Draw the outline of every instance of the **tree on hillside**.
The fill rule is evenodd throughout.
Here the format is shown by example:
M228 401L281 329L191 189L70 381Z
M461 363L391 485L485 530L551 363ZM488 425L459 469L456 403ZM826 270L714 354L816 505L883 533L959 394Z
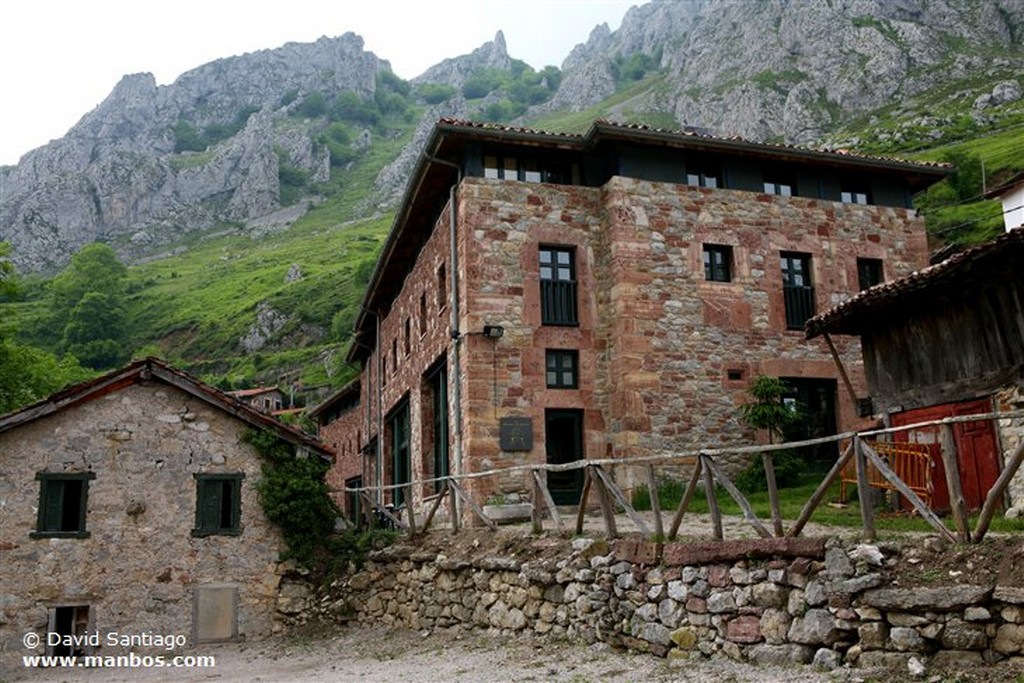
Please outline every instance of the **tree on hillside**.
M0 324L0 415L9 412L40 399L60 389L70 383L86 379L89 373L81 368L72 356L61 359L43 350L17 343L13 339L15 328L9 324ZM17 294L18 287L16 272L10 259L11 249L9 244L0 241L0 299L11 298ZM0 320L7 320L5 315Z
M83 364L94 369L112 368L128 358L125 297L127 269L109 246L95 243L86 246L73 256L67 267L51 283L51 310L54 328L61 331L61 349L78 357Z

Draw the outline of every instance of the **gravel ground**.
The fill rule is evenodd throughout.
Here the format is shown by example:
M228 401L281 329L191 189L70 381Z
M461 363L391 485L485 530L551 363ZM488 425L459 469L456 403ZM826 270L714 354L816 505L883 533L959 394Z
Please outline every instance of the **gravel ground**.
M247 683L252 681L310 683L325 681L400 683L469 682L479 683L532 682L585 683L625 682L676 683L857 683L898 682L935 683L986 683L1024 681L1024 660L951 671L931 671L915 677L906 670L843 668L828 672L808 666L769 666L738 662L724 658L670 661L649 655L617 651L604 644L588 646L544 640L527 636L507 637L480 632L440 631L433 633L348 627L315 632L256 643L224 644L197 648L193 654L216 656L215 668L18 670L9 679L0 673L0 681L124 682Z

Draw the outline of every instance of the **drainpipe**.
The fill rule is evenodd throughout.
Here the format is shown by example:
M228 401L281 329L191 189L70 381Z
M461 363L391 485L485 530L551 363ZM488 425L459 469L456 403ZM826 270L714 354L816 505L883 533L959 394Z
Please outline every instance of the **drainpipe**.
M373 314L377 321L377 505L384 505L384 355L384 348L380 342L380 313Z
M459 329L459 301L458 297L459 275L457 252L457 205L456 200L457 190L462 178L462 169L458 164L425 154L426 158L433 163L453 168L456 172L456 181L449 189L449 237L451 274L450 275L450 336L452 340L452 371L453 383L452 387L453 417L453 448L454 454L452 472L456 476L462 474L462 456L461 361L461 346L463 339ZM457 498L453 496L453 504L458 504Z

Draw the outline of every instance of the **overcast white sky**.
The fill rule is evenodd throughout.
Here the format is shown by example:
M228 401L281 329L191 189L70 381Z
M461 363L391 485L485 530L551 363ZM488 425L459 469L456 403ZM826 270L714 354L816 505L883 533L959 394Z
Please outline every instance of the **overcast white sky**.
M287 42L311 42L324 35L332 37L351 31L363 36L365 49L390 62L395 73L409 80L443 59L470 52L503 30L509 54L537 68L560 64L576 44L586 41L593 27L605 21L615 31L630 6L644 4L647 0L344 0L170 0L163 2L132 0L12 0L0 11L0 164L14 164L23 153L63 136L81 117L101 102L125 73L151 72L161 86L169 84L184 72L215 59L280 46Z

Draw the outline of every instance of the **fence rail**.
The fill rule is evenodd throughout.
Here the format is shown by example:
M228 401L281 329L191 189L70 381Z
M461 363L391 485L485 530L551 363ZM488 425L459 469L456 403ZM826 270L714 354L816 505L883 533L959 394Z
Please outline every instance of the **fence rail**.
M715 492L716 483L739 505L744 519L760 537L799 536L834 482L857 483L864 537L875 537L874 512L869 492L872 487L895 491L906 498L919 515L940 533L951 541L981 542L1012 478L1024 463L1024 433L997 480L988 491L975 528L971 530L957 471L951 426L958 423L1024 418L1024 410L951 417L903 426L846 433L798 442L707 449L622 458L582 460L563 464L529 464L374 487L344 488L340 492L357 494L363 502L364 520L373 527L382 524L416 535L428 529L443 502L448 499L450 527L456 532L461 528L463 508L472 512L482 523L493 529L497 526L462 486L466 481L526 472L532 493L531 518L535 532L541 532L546 511L561 533L567 530L541 473L583 470L584 477L574 530L581 534L590 493L596 494L608 538L619 536L614 514L621 508L643 535L674 540L699 487L703 484L711 518L713 539L724 540L723 523ZM775 452L833 442L845 448L803 507L796 521L785 530L778 507L778 493L770 490L771 530L756 516L749 501L736 486L716 458L727 455L746 454L763 456L769 490L774 484L772 456ZM893 434L931 427L939 427L952 517L958 532L954 535L923 499L919 470L911 470L892 458L897 445L883 441ZM659 463L670 466L692 468L687 485L665 536L654 465ZM633 506L605 467L644 466L654 520L653 531ZM438 494L426 500L431 505L422 525L417 526L412 491L427 484L439 486ZM372 498L374 493L401 489L408 504L398 509L383 505Z

